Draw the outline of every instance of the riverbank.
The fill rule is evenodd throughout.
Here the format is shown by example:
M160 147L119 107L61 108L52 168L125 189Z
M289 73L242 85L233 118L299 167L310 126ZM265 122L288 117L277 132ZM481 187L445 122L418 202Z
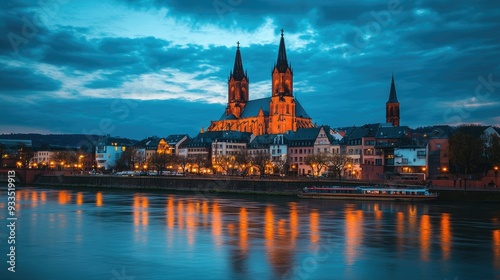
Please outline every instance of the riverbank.
M346 185L367 185L367 182L349 181L344 181L316 180L312 179L306 180L271 178L248 178L226 176L216 177L128 177L113 176L61 175L59 176L40 176L35 181L35 185L59 186L68 187L79 187L129 189L154 190L181 191L204 193L214 192L221 193L256 194L265 195L279 195L296 196L304 187L319 186ZM439 187L430 189L433 192L438 192L440 201L459 201L482 202L500 202L500 191L483 189L469 189L469 190Z

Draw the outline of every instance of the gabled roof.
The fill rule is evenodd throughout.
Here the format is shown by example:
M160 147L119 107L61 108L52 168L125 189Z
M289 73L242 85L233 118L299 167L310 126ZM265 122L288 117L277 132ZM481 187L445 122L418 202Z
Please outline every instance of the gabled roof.
M289 139L289 145L292 146L313 146L321 128L319 127L314 127L312 128L301 128L294 132L290 132L288 135Z
M261 109L263 110L264 116L269 116L269 105L271 101L271 97L266 97L268 98L263 98L251 100L247 102L242 113L241 114L241 118L256 117ZM297 99L295 99L296 116L304 118L311 118ZM232 120L237 118L231 114L226 116L226 113L223 113L219 120Z
M214 141L223 142L228 142L249 143L252 133L248 132L232 131L205 131L207 132L199 133L197 136L186 141L182 145L182 147L207 147L211 145Z
M258 116L259 111L262 107L263 113L264 111L264 116L269 116L269 106L271 99L270 97L266 98L263 98L259 99L251 100L247 102L242 113L241 114L241 118L254 117Z
M164 138L166 142L170 144L170 145L174 145L178 143L180 141L185 137L187 137L189 140L189 135L185 134L173 134L171 135L170 135L165 138Z
M263 134L265 135L260 135L255 137L249 144L249 148L269 147L274 141L275 136L276 138L276 134Z
M133 146L140 148L142 148L143 147L147 149L157 149L158 146L161 140L164 140L164 138L158 138L160 137L152 136L154 137L149 137L138 142Z
M112 137L105 137L99 140L97 145L102 146L129 146L133 145L135 141L131 141L131 140L126 138Z
M377 133L378 134L374 137L377 139L394 139L401 138L409 134L409 127L405 126L400 126L396 127L392 126L389 127L381 127Z

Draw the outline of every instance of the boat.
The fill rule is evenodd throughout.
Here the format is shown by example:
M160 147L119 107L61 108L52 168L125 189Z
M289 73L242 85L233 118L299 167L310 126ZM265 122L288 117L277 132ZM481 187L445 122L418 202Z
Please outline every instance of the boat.
M355 187L334 186L330 187L305 187L302 192L298 194L298 198L330 199L345 200L367 200L390 201L428 201L437 199L438 194L429 192L428 188L418 187L412 187L410 186L406 187L384 186L359 186Z

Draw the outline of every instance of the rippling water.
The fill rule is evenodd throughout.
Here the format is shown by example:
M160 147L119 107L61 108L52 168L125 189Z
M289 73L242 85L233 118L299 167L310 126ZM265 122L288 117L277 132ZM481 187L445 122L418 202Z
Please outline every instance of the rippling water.
M208 194L118 191L112 190L41 188L19 188L17 192L16 273L8 272L6 263L8 250L6 230L1 231L0 253L3 257L0 279L102 279L125 280L158 279L442 279L500 279L500 207L496 204L354 202L315 200L299 200L294 198L265 196L243 196ZM0 215L4 230L7 222L7 195L5 186L0 194Z

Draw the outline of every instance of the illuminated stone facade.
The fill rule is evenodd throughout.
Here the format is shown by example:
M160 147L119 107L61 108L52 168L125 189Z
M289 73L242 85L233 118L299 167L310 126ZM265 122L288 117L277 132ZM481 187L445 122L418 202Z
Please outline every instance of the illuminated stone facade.
M243 71L243 67L240 49L238 43L233 71L231 73L228 82L228 104L226 110L219 120L212 121L207 131L227 131L234 130L244 132L250 132L256 135L271 134L281 134L290 130L295 131L299 128L308 128L313 127L312 120L299 102L293 95L293 71L287 60L283 31L282 30L277 62L272 72L272 92L271 97L249 100L249 80L245 71Z

